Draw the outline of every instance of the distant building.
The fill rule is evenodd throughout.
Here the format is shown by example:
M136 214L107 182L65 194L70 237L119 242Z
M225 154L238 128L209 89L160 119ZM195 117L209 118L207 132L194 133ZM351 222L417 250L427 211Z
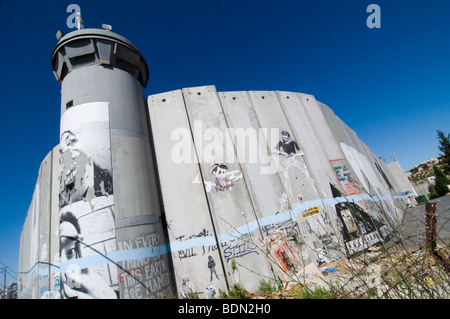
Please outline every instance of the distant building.
M1 299L18 299L18 288L17 283L12 283L5 289L0 289L0 293Z

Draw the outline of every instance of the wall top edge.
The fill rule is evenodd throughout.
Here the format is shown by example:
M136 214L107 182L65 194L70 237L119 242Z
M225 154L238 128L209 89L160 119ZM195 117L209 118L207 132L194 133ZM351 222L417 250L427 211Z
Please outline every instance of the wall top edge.
M281 94L297 94L304 97L310 97L320 103L323 104L315 99L314 95L306 93L278 90L254 90L232 91L217 91L215 85L207 85L205 86L201 86L191 87L173 90L149 95L147 98L148 99L152 97L167 94L179 92L179 91L184 92L189 92L197 90L215 90L219 94L233 94L231 93L238 94L248 93L257 94L266 94L270 93Z

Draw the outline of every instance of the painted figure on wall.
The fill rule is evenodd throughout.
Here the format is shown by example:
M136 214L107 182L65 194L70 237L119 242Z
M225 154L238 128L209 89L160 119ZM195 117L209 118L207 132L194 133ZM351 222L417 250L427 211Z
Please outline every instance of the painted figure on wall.
M208 267L210 270L210 280L211 282L213 278L213 274L215 275L216 279L220 279L219 278L216 271L215 266L216 268L216 264L212 256L208 256Z
M215 176L213 188L217 191L222 191L226 190L231 191L233 185L242 177L242 173L238 176L234 176L240 171L228 171L227 165L223 164L214 164L211 169L210 173Z
M287 156L291 156L299 151L301 152L297 142L292 139L291 140L290 133L288 132L283 130L281 133L281 139L275 147L274 153L275 152L279 154Z

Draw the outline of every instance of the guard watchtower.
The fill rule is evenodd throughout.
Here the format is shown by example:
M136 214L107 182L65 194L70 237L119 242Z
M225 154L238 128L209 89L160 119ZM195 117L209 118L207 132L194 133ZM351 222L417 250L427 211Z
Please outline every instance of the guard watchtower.
M56 79L61 83L60 174L59 206L61 219L61 235L60 239L62 264L79 265L80 269L73 279L73 269L62 268L61 282L67 289L62 288L63 296L69 289L79 297L87 291L83 288L95 282L90 275L94 273L100 276L94 288L98 288L97 297L112 297L111 290L120 298L162 298L174 294L165 231L162 226L160 202L149 132L148 119L143 89L147 85L149 74L147 63L135 45L125 38L107 29L84 29L79 22L78 29L60 38L53 51L51 61ZM137 264L141 269L153 267L158 262L158 278L146 278L146 274L133 276ZM94 249L100 253L99 260L87 265L76 260L94 254ZM65 253L64 248L76 245L76 253ZM67 224L69 211L73 216L71 225ZM106 268L98 270L99 265L107 264ZM63 231L68 231L71 235L65 235ZM148 251L138 249L149 247ZM108 260L102 259L109 254Z

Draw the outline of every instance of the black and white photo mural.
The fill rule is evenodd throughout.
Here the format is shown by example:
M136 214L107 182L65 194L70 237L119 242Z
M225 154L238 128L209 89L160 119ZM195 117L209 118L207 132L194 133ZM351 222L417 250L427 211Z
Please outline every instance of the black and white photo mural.
M118 283L117 266L111 263L103 256L116 249L113 197L113 186L111 169L109 119L108 102L97 102L78 105L66 110L61 119L60 154L60 183L59 198L60 220L60 242L61 298L118 298Z

